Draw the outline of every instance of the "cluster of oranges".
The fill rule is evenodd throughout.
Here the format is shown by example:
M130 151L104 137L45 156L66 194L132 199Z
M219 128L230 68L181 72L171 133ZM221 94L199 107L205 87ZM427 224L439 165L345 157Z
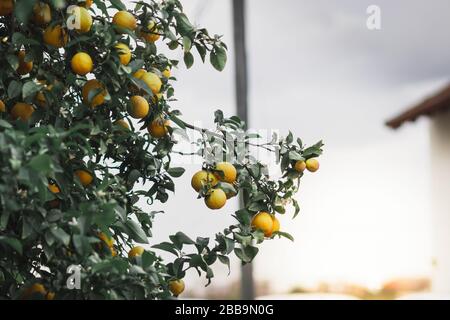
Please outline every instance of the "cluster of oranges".
M213 209L219 209L223 207L228 199L236 194L227 193L220 188L220 182L226 182L232 184L236 183L237 175L236 168L230 163L226 162L216 163L212 170L202 170L195 173L191 180L191 185L196 192L200 192L206 185L206 191L205 202L208 208ZM254 229L261 230L264 234L265 237L271 237L276 232L280 231L280 223L275 215L264 211L259 211L252 219L251 224ZM292 165L297 172L302 172L306 169L311 172L316 172L319 168L319 163L316 158L312 158L305 161L301 160L297 161Z
M178 296L183 292L185 288L185 284L183 280L179 279L174 279L170 281L169 282L169 289L172 293L174 296ZM128 259L133 260L142 256L145 251L145 249L141 246L135 246L130 249L128 253Z
M230 162L221 162L216 164L212 170L202 170L195 173L191 180L191 185L196 192L200 192L205 185L207 190L206 189L205 203L207 207L214 210L222 208L226 204L226 200L236 195L235 193L225 192L220 186L219 182L223 182L231 184L235 184L237 177L237 170Z
M43 28L43 42L52 48L64 48L69 40L69 34L67 28L60 24L51 24L53 15L51 7L46 3L38 1L33 8L32 21L38 26ZM119 11L113 16L112 23L119 34L136 31L142 40L149 42L155 42L161 37L155 21L150 21L146 28L139 27L135 16L127 11ZM93 19L88 9L92 6L93 0L87 0L76 6L69 7L71 15L74 19L73 28L77 34L82 34L90 32L93 23ZM108 93L104 84L95 78L86 82L82 89L82 96L84 104L94 108L105 103ZM130 88L135 94L129 99L129 114L132 118L141 119L146 118L150 111L150 106L148 102L143 96L145 92L136 88ZM70 66L73 73L85 77L95 69L95 63L89 53L81 51L76 53L71 57ZM153 102L162 97L161 89L162 85L161 78L155 73L141 69L133 74L133 78L142 81L153 93ZM155 138L161 138L167 135L170 122L157 115L147 127L149 134ZM18 102L10 110L11 117L16 120L28 121L35 110L33 104ZM23 49L17 53L18 62L17 73L22 76L30 73L33 69L33 63ZM113 45L121 65L128 65L132 59L132 52L126 43L119 42ZM14 0L0 0L0 16L6 16L11 14L14 8ZM36 93L35 104L40 107L45 107L47 103L44 92ZM119 119L114 123L126 130L131 129L126 119ZM168 67L160 72L162 77L170 78L172 70ZM47 85L44 81L38 81L44 86L43 90L52 90L52 84ZM6 112L6 107L4 102L0 100L0 112ZM96 93L93 97L92 91Z

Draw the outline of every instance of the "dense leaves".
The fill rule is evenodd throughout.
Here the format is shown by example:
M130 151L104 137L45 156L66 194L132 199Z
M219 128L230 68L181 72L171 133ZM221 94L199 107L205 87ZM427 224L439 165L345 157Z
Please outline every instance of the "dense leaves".
M215 113L216 128L211 130L195 127L183 121L180 112L169 107L175 91L169 70L179 63L158 52L158 45L167 44L170 49L182 48L186 67L194 65L194 52L204 62L208 58L214 69L223 70L226 64L226 46L218 35L210 36L207 30L195 27L183 12L181 3L177 0L155 1L138 1L129 13L121 0L91 1L35 0L2 1L14 4L12 12L0 6L0 161L0 298L111 299L162 299L171 297L169 281L183 278L188 270L193 269L206 277L209 283L214 276L211 265L217 262L230 266L229 255L233 253L245 263L250 262L258 252L257 244L275 236L292 237L280 230L269 237L251 225L253 216L261 211L284 215L287 205L292 204L296 215L300 208L294 198L303 172L295 169L295 163L318 157L322 151L322 142L308 148L298 139L295 144L292 134L261 143L258 135L246 134L244 123L237 117L226 118L220 110ZM151 206L156 201L164 203L175 190L175 179L183 175L185 169L171 165L171 155L177 142L176 135L186 136L186 130L198 131L201 139L191 142L198 148L194 153L205 158L203 169L214 173L222 181L225 175L214 168L216 163L231 158L238 177L234 182L221 181L217 186L230 197L242 193L244 207L234 213L237 223L216 234L214 241L200 237L193 239L181 232L169 236L166 242L156 244L151 241L153 221L158 211L145 211L137 204L141 198ZM281 174L277 179L269 177L267 167L252 156L251 146L270 150L279 165ZM81 51L92 58L92 69L85 75L75 73L71 58ZM142 95L150 110L131 122L134 106L132 96ZM67 10L70 4L85 7L93 22L71 27L80 11ZM79 289L73 290L67 283L70 266L78 266L81 278ZM205 184L199 189L199 198L210 197L211 185ZM173 254L173 261L163 261L159 255L160 250ZM145 250L136 249L137 254L126 254L138 244L147 244ZM131 19L124 22L114 16L118 10ZM131 49L128 58L125 50L116 48L119 43ZM49 29L57 34L49 41Z

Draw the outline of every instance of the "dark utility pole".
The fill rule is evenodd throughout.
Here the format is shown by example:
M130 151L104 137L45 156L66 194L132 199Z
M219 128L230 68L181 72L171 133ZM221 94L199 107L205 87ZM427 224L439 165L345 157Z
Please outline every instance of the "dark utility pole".
M235 58L235 75L237 115L246 123L246 128L249 129L248 112L248 106L247 95L248 83L245 33L245 0L233 0L233 14L234 36ZM255 298L253 275L253 269L252 264L247 264L242 266L241 271L241 299L252 300ZM241 205L243 200L241 195L240 200Z

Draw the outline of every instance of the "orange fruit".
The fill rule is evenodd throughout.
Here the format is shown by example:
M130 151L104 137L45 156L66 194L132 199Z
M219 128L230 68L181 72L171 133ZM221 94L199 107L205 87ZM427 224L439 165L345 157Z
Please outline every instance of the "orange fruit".
M130 110L129 112L130 116L136 119L141 119L147 116L149 112L149 105L146 99L141 96L136 95L131 97L130 102Z
M116 121L115 120L114 125L115 125L120 127L126 130L130 130L130 127L128 123L125 119L120 119Z
M11 115L14 120L19 119L23 121L28 121L34 111L34 109L32 105L25 103L19 102L14 105L11 111Z
M139 79L143 81L151 90L155 95L159 93L161 89L162 83L160 78L154 73L150 72L145 72L147 73L142 74L140 78Z
M198 192L199 192L203 185L210 184L213 188L216 184L217 186L218 181L217 177L212 173L208 172L204 170L201 170L194 174L191 180L191 185L194 190Z
M0 101L0 112L6 112L6 107L3 101L1 99Z
M306 162L302 160L299 160L295 162L294 169L298 172L303 172L306 168Z
M141 37L145 39L146 41L151 42L156 42L160 37L159 31L156 25L155 21L150 21L147 26L147 30L145 31L141 31Z
M103 84L99 81L95 79L93 79L86 82L82 90L83 102L93 108L98 106L104 103L105 102L105 98L107 94L106 90ZM89 93L93 90L98 91L96 90L103 89L94 97L92 97L90 103L89 100Z
M165 136L168 132L168 128L170 125L170 121L159 118L157 118L152 121L147 128L147 129L151 136L155 138L161 138Z
M185 289L185 284L183 280L179 279L175 280L171 280L169 283L169 289L172 293L175 296L179 296Z
M94 179L92 174L85 170L77 170L75 171L75 175L76 175L83 186L86 187L92 183L93 179Z
M128 257L131 259L137 257L142 256L145 250L143 247L139 246L134 246L128 253Z
M119 59L122 65L128 65L131 60L131 51L129 47L126 44L122 43L118 43L115 47L117 50L119 55Z
M21 75L25 75L29 73L33 68L33 61L25 61L26 54L25 50L20 50L18 54L19 65L17 69L17 72Z
M50 26L48 27L44 30L43 39L46 44L54 47L59 48L63 47L67 44L68 40L68 34L66 30L60 25L53 25L55 26Z
M33 21L40 26L45 25L51 22L52 16L50 7L47 3L41 2L36 2L34 6L33 7Z
M86 33L90 31L92 26L93 22L92 16L86 8L82 6L74 6L76 5L68 7L68 12L71 16L71 22L73 26L73 29L80 33Z
M171 74L171 70L170 67L165 67L167 68L162 71L162 75L166 78L170 78Z
M93 2L93 0L86 0L86 1L79 3L82 5L86 8L88 9L92 6Z
M60 189L56 184L52 183L53 184L48 184L48 188L52 193L56 194L60 193Z
M135 30L137 26L137 22L135 17L134 16L134 15L127 11L118 11L114 16L112 22L115 25L121 28L132 30Z
M22 299L26 299L33 298L31 297L38 294L42 296L46 296L47 294L47 292L45 288L42 284L38 283L35 283L25 290L22 296Z
M231 163L227 162L221 162L216 164L215 169L215 170L219 171L223 173L223 177L219 174L217 174L217 178L221 181L233 184L235 182L237 177L237 173L236 169Z
M93 63L92 59L89 54L88 54L84 52L79 52L73 56L71 60L71 67L73 72L79 75L85 75L93 70Z
M212 189L210 194L205 197L205 203L207 207L213 210L216 210L221 208L226 204L227 198L225 192L221 189Z
M317 159L313 158L311 159L306 160L306 167L308 171L312 172L316 172L319 168L319 163Z
M251 224L255 229L263 231L263 232L266 237L270 237L272 234L274 226L274 221L272 215L266 212L262 211L255 215L252 220Z
M98 235L99 239L100 239L110 248L112 248L114 245L114 239L108 236L102 232L101 231Z
M10 15L13 11L14 7L14 3L13 0L3 0L1 1L0 2L0 16L6 16Z
M55 293L53 292L48 292L46 296L46 300L54 300L55 296Z

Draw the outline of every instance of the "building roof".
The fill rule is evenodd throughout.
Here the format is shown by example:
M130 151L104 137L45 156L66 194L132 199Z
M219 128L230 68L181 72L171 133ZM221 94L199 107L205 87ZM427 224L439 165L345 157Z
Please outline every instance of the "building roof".
M397 129L398 128L408 121L415 121L418 117L426 115L427 116L450 109L450 83L449 85L434 95L429 97L419 104L405 111L397 116L386 122L386 125L393 129Z

